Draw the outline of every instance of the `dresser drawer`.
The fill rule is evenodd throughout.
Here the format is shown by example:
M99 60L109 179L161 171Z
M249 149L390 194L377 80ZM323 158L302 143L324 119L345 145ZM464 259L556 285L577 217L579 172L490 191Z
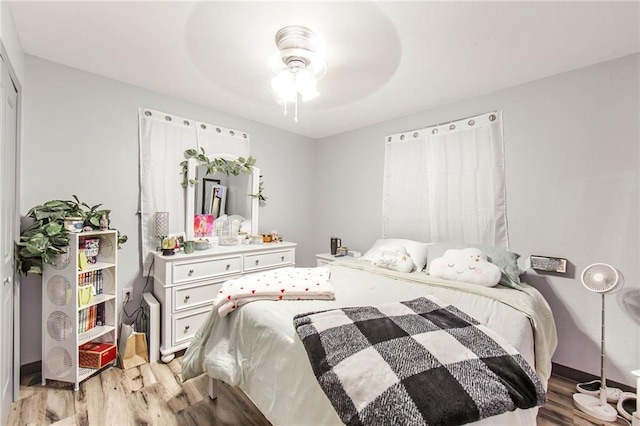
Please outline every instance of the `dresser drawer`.
M283 266L290 266L294 264L294 254L293 250L287 250L272 251L264 253L244 254L244 272L249 272L262 269L282 267Z
M209 284L173 287L173 300L174 304L173 308L173 312L177 312L182 310L189 309L200 306L208 306L212 305L215 298L222 286L222 282L218 282Z
M186 313L182 316L174 316L173 321L172 346L175 346L191 340L199 328L207 318L211 310L210 308L189 313Z
M177 284L181 283L234 274L239 274L241 271L241 256L232 256L234 257L221 258L177 263L173 265L173 284Z

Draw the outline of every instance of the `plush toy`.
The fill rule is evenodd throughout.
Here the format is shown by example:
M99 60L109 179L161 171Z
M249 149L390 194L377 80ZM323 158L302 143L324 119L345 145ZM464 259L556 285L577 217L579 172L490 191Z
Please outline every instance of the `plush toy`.
M450 249L446 251L442 257L434 259L430 264L429 269L429 274L433 276L449 280L459 281L476 284L489 287L494 286L500 281L501 275L501 271L499 267L489 262L485 253L477 248L467 248L460 250Z

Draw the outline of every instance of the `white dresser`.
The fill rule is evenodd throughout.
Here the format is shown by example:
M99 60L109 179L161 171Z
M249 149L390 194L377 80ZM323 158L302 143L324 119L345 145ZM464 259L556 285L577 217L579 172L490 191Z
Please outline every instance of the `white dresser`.
M160 253L154 253L153 275L154 279L154 295L161 305L161 343L160 347L161 359L164 363L172 361L176 352L186 348L211 309L214 300L224 281L250 273L279 268L295 266L295 251L296 243L282 242L276 243L227 246L216 246L212 249L197 251L191 254L178 253L172 256L164 256Z

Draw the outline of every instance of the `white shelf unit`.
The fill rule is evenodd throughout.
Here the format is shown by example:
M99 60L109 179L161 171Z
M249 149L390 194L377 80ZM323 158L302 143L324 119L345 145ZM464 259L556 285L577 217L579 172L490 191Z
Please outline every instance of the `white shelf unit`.
M79 346L90 341L113 343L117 342L117 316L118 308L117 285L117 230L76 233L70 233L68 251L50 263L45 263L43 267L42 302L42 384L45 385L47 379L72 383L76 392L81 382L100 370L79 367ZM92 302L79 305L78 288L87 273L97 276L100 271L102 293L94 294ZM81 244L85 239L99 239L99 251L95 262L80 270L79 255ZM86 320L86 314L91 306L96 306L95 311L104 309L103 322L80 332L81 326L86 327L94 322Z

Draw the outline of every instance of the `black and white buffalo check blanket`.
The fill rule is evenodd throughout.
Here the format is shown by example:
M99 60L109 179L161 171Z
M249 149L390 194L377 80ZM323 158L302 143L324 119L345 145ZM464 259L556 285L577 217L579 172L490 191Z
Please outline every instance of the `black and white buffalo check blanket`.
M373 306L353 307L296 315L294 324L306 350L317 380L343 422L348 425L461 425L520 408L524 409L542 405L546 400L545 392L535 373L523 357L504 339L452 305L447 305L434 298L422 297L414 300Z

